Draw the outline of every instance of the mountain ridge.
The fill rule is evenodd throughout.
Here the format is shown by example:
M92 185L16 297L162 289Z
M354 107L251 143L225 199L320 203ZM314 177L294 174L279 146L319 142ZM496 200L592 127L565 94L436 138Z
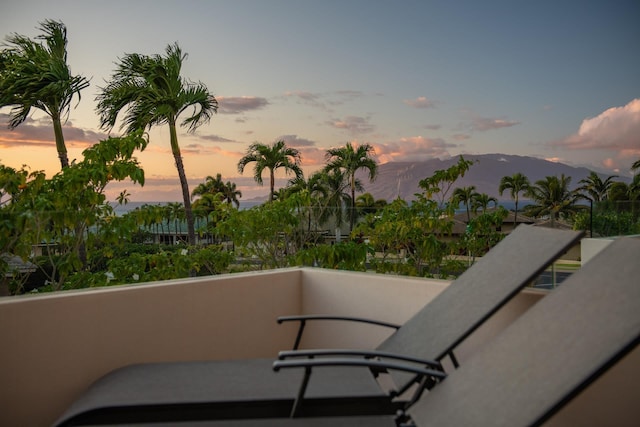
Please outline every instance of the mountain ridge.
M531 184L548 176L558 176L562 174L571 177L571 189L579 187L579 181L587 177L592 170L586 167L577 167L533 157L495 153L478 155L463 155L464 159L474 161L474 163L464 176L457 180L453 187L475 186L477 192L487 194L500 200L510 200L510 194L506 191L501 197L498 191L500 181L503 176L510 176L519 172L528 177ZM370 193L377 199L383 199L390 201L399 197L407 201L415 199L415 194L423 192L418 185L419 181L433 175L435 171L445 169L458 162L459 155L451 158L443 160L436 158L424 161L410 162L390 162L378 165L377 179L371 183L368 178L367 171L361 170L357 172L356 176L363 183L364 191ZM623 177L619 177L615 179L629 183L630 179ZM605 180L609 175L597 172Z

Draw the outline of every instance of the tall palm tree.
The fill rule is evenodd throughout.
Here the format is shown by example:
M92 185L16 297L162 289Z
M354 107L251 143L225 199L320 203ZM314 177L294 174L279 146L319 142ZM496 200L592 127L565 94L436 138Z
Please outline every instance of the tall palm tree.
M640 159L639 159L632 164L631 169L634 173L635 172L639 170L640 170Z
M584 197L595 203L606 200L610 189L614 181L613 180L618 176L609 176L603 181L596 172L591 171L587 178L580 180L579 183L583 185L576 190L583 193Z
M39 43L24 36L15 34L7 38L7 47L0 51L0 107L12 106L10 114L9 128L14 129L26 120L30 113L32 107L45 112L52 120L57 151L62 168L68 167L69 162L62 129L63 122L68 117L71 103L76 93L80 101L80 91L89 86L89 81L81 76L73 76L67 63L67 30L62 22L47 20L40 24L40 30L44 33L36 38L44 42Z
M350 230L353 230L356 215L355 204L356 180L355 175L358 170L363 169L368 171L370 182L376 178L377 170L377 162L373 159L374 149L370 144L364 144L357 146L352 145L349 141L344 147L332 148L326 151L326 158L328 162L325 168L325 171L341 170L349 181L349 185L351 192Z
M283 168L286 174L293 172L297 178L302 176L302 169L300 168L301 158L299 151L295 148L287 147L283 140L280 140L271 145L256 143L251 144L247 150L246 155L239 160L238 165L238 170L241 175L247 164L254 163L254 179L259 185L263 185L262 173L268 168L270 175L270 186L269 201L273 201L274 196L275 178L275 170Z
M195 245L195 230L189 189L177 136L177 125L179 116L188 109L193 108L192 112L179 124L192 133L201 125L209 122L212 115L217 112L218 102L204 84L191 82L180 75L183 60L187 57L177 44L167 46L165 56L159 55L148 56L137 54L126 54L120 61L110 81L97 97L97 111L100 117L100 121L102 129L112 129L121 110L125 109L122 126L128 132L164 124L169 126L171 148L180 181L188 230L189 244Z
M467 187L459 187L454 190L451 198L455 206L457 206L461 203L463 203L466 209L467 219L468 224L471 221L470 214L472 204L476 195L476 186L469 186Z
M526 193L530 187L530 182L528 178L521 173L516 173L510 176L506 176L502 177L499 186L499 194L502 195L505 190L510 190L511 198L515 201L514 214L514 227L517 226L517 220L519 199L519 195L521 192Z
M336 235L336 240L338 240L340 234L340 230L345 216L344 211L344 206L352 206L352 200L349 193L350 185L345 173L340 169L331 169L333 170L323 172L321 176L324 183L328 189L327 195L323 201L324 209L321 216L320 221L325 223L332 215L335 219ZM356 178L355 183L356 189L362 191L362 183Z
M529 187L526 195L531 198L534 203L526 207L527 212L532 216L536 217L547 216L551 219L552 224L561 217L567 217L572 215L580 209L576 202L583 197L578 192L569 190L571 179L563 174L559 177L555 176L547 176L544 180L539 180Z
M287 196L294 195L298 195L302 201L306 204L307 224L307 231L311 231L312 217L318 219L322 214L322 201L329 195L329 189L326 180L323 176L322 172L314 172L307 180L302 176L293 178L289 180L289 184L287 188Z

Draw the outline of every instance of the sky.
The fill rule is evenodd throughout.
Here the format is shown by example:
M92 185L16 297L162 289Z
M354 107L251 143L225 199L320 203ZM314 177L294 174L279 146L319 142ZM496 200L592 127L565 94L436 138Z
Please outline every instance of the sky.
M64 131L70 159L82 159L82 150L107 137L109 129L100 129L94 99L109 79L119 59L128 53L163 54L167 45L177 42L188 55L181 72L186 79L204 83L219 102L218 114L193 134L180 130L179 141L191 190L207 177L220 173L225 181L233 181L243 193L243 200L269 193L267 187L256 187L250 164L241 176L236 166L252 142L270 144L280 139L300 151L306 176L324 165L326 149L348 143L373 145L378 163L426 160L468 154L502 153L537 157L590 168L610 175L630 176L630 165L640 157L640 3L636 0L446 1L418 0L232 0L130 1L5 0L0 8L0 38L15 33L35 38L39 23L47 19L61 20L68 29L68 60L72 73L85 76L92 82L70 112ZM60 170L50 118L37 110L15 130L7 129L9 107L0 109L0 163L17 169L24 165L52 176ZM128 182L108 184L107 195L111 201L125 188L133 201L182 201L167 126L151 129L148 149L136 155L147 175L144 188ZM110 133L116 136L120 131L118 124ZM280 173L280 186L287 179Z

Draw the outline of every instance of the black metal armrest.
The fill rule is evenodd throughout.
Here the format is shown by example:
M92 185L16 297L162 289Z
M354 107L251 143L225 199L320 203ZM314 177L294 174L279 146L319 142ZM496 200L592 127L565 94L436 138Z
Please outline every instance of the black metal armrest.
M414 363L425 366L438 370L443 370L441 363L437 361L418 358L410 356L387 352L372 350L344 349L314 349L312 350L306 350L284 351L279 352L278 359L281 360L297 358L332 357L341 356L359 356L366 359L388 359Z
M291 418L297 415L304 400L304 396L313 368L318 367L349 366L366 367L373 371L381 371L396 370L414 374L417 380L414 382L419 384L418 390L414 393L414 397L406 404L405 408L413 404L420 396L424 390L432 385L445 379L447 375L443 371L395 362L390 362L365 358L312 358L306 359L277 360L273 364L273 370L277 372L281 369L298 368L305 368L304 376L291 412Z
M388 362L379 360L347 358L318 358L314 359L277 360L273 364L273 368L277 373L280 369L297 368L307 368L333 366L356 366L367 367L382 370L396 370L435 378L441 380L446 378L447 374L439 370L432 369L394 362Z
M400 328L400 325L393 324L388 322L356 317L344 316L320 315L294 315L290 316L282 316L277 319L277 323L280 324L285 322L298 321L300 324L294 345L292 350L297 350L307 321L312 320L349 321L369 324L391 328L396 330Z

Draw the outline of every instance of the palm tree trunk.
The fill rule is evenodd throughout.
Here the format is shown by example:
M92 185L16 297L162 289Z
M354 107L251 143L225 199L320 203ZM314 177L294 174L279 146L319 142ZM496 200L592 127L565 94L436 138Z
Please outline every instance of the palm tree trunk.
M180 150L178 143L175 122L171 121L169 124L171 146L175 161L176 166L178 173L182 191L185 211L185 216L187 224L188 238L189 245L196 245L194 221L191 205L189 189Z
M66 147L64 140L61 121L59 114L51 115L53 123L56 147L61 165L62 169L69 166L69 162Z
M350 226L350 231L354 231L353 230L355 219L355 173L353 173L350 178L351 194L351 205Z
M275 169L270 169L270 190L269 201L272 202L274 198L275 177L274 170Z

